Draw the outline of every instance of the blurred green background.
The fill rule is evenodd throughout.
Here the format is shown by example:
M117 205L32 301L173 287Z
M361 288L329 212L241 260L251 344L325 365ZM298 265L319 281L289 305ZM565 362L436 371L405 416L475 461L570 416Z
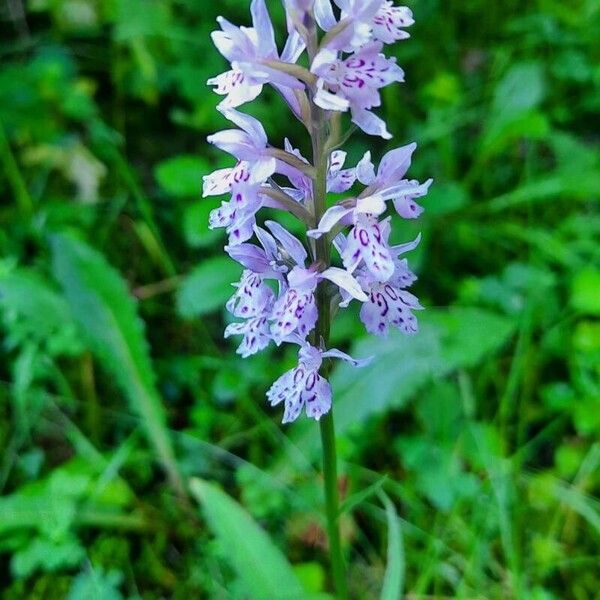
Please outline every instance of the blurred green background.
M328 588L317 426L308 420L281 428L281 411L267 408L263 393L295 360L294 352L273 351L242 361L221 335L228 320L222 307L240 270L223 253L224 235L207 229L207 215L220 199L200 199L201 176L231 162L205 143L206 135L225 126L205 81L226 67L208 38L218 14L249 25L249 3L244 0L4 0L0 5L0 332L0 598L5 599L316 598ZM600 599L600 2L596 0L414 0L412 38L393 47L408 83L385 89L383 110L397 145L418 141L410 176L435 179L419 223L396 222L398 241L423 233L423 242L411 260L420 277L414 288L425 306L419 336L376 340L366 335L354 308L335 322L334 343L361 356L376 353L379 359L365 370L337 369L333 379L341 458L342 526L354 599L378 599L387 560L403 578L406 598L548 599ZM287 136L303 149L307 142L275 94L268 92L245 110L262 117L273 144ZM370 148L378 159L387 148L381 140L355 134L348 147L352 162ZM277 0L267 1L283 39L283 12ZM396 506L381 504L383 490Z

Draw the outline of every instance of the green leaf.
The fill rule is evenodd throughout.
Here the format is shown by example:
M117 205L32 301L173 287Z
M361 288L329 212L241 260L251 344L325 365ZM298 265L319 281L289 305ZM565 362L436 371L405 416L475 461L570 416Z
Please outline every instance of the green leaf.
M600 270L590 267L577 273L573 281L571 289L571 305L579 312L590 315L600 316Z
M274 544L267 534L238 503L214 485L199 479L193 479L190 484L191 492L201 504L209 526L226 552L225 556L238 576L249 597L255 600L270 600L274 598L285 600L306 599L307 595L290 564L282 553Z
M215 204L210 202L209 199L203 199L186 206L183 216L183 232L187 243L194 248L208 247L212 245L224 235L222 230L214 230L209 229L209 213L215 208Z
M151 362L143 324L138 315L135 304L119 274L109 265L100 253L83 242L64 235L54 235L51 241L53 273L62 286L72 313L85 336L91 349L102 365L115 379L129 400L132 408L137 414L150 442L155 448L168 474L172 484L180 493L183 489L166 426L166 415L159 395L155 386L155 376Z
M170 195L176 197L196 197L200 196L202 187L202 175L207 173L211 169L204 158L191 155L181 155L161 162L155 168L155 176L161 188ZM210 200L206 200L206 204L210 204Z
M545 94L545 84L542 64L538 62L515 63L496 87L493 106L494 110L501 114L514 113L529 110L539 105Z
M388 527L388 542L387 563L380 600L401 600L404 583L405 565L405 560L402 536L399 519L394 505L385 493L381 493L380 497L385 507Z
M122 600L123 597L118 588L122 584L123 576L121 572L113 570L105 573L102 568L96 569L91 566L87 570L77 575L73 580L67 600Z
M42 538L34 538L29 545L13 554L11 562L11 568L15 576L19 578L26 578L39 569L52 572L60 569L76 567L85 557L85 550L76 538L70 537L56 542Z
M208 259L190 273L179 289L177 297L177 305L179 313L185 318L192 318L212 312L223 306L228 298L232 295L233 291L231 284L239 279L241 271L240 267L230 259L226 257L217 257Z
M8 329L19 339L24 336L46 342L55 353L79 354L82 350L82 345L77 336L77 331L67 304L57 291L50 286L43 278L33 271L24 269L9 273L0 275L0 308L4 312L6 323L18 321L18 328L13 325Z

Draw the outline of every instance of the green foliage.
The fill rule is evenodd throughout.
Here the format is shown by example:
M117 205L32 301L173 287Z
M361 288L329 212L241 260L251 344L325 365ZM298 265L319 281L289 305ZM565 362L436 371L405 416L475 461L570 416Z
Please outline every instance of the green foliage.
M68 303L90 346L108 372L116 379L139 417L150 441L153 445L173 484L180 493L183 489L166 427L165 411L155 387L155 377L150 359L142 321L138 317L135 306L123 282L101 255L85 244L70 237L57 235L52 238L53 273L62 286Z
M295 363L295 353L276 350L242 361L222 335L226 324L223 306L240 271L222 252L225 235L208 229L208 214L222 199L199 197L203 174L233 164L206 143L206 135L227 126L205 81L226 68L210 39L217 14L249 26L248 0L211 3L180 0L35 0L10 3L4 12L0 88L0 575L6 600L250 598L256 581L277 599L276 576L309 598L328 589L318 435L308 421L280 428L280 412L267 406L263 395L272 381ZM334 346L377 359L365 370L336 366L332 376L340 460L341 526L354 597L368 599L404 594L408 597L573 600L596 598L600 533L600 276L600 148L597 137L600 91L598 0L502 2L408 2L416 17L410 41L394 47L408 83L386 91L381 110L395 136L392 144L420 143L409 176L435 179L419 223L396 220L397 242L423 234L423 242L409 259L420 277L414 287L424 306L418 336L367 337L354 311L341 314L334 329ZM305 133L274 92L246 108L263 120L270 139L302 145ZM356 135L347 142L351 165L369 148L376 159L393 145ZM180 474L201 478L202 517L187 500ZM281 2L269 2L282 43L285 30ZM166 485L156 463L165 465L172 485Z
M396 510L393 504L385 494L381 494L381 499L385 506L388 530L388 541L387 564L380 600L401 600L403 593L405 564L404 553L400 523Z
M253 520L247 512L228 496L213 485L195 478L191 484L191 490L202 506L209 524L221 546L224 558L232 564L246 592L251 598L259 600L277 597L291 600L308 598L308 594L303 588L289 563L281 552L272 542L269 537Z
M183 318L192 318L213 312L220 308L233 293L231 283L239 279L241 268L226 257L216 257L205 260L188 275L180 287L177 297L177 308Z

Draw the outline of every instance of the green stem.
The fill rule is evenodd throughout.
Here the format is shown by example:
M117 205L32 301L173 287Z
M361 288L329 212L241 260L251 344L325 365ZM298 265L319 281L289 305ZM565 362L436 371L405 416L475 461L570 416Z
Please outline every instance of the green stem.
M320 419L320 429L323 452L323 470L325 485L325 492L327 527L329 540L331 567L337 598L341 600L346 600L348 596L346 577L346 571L342 551L339 524L339 497L337 481L337 463L335 433L333 415L332 410Z
M344 558L342 552L339 524L339 495L338 490L336 444L332 409L320 419L320 429L323 453L323 468L326 515L332 577L337 599L346 600L348 596ZM324 111L311 102L311 132L315 173L313 180L313 204L315 223L318 223L326 208L328 162L330 150L327 143L328 125ZM327 346L329 339L331 315L330 310L330 299L325 282L321 282L317 287L316 300L319 316L314 333L313 342L316 347ZM328 237L324 236L316 240L314 257L325 269L330 263L330 246ZM316 28L312 26L312 37L309 52L314 53L317 46ZM327 360L322 367L322 376L327 377L330 365Z

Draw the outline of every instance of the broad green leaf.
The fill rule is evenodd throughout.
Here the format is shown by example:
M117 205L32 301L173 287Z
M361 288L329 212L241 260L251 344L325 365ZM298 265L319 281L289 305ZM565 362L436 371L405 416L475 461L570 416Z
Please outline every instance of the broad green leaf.
M223 230L209 229L209 214L217 205L209 200L211 199L205 198L197 201L187 206L184 211L183 218L183 232L187 243L193 248L208 247L224 236Z
M202 175L207 173L211 169L204 158L191 155L181 155L161 162L155 168L155 176L161 188L170 195L176 197L200 197L202 189ZM210 200L206 199L206 203L210 205Z
M192 318L212 312L222 307L234 291L231 285L239 279L241 269L237 264L227 257L216 257L205 260L189 274L179 289L177 297L177 305L179 313L185 318Z
M403 592L405 569L405 560L402 536L400 522L394 505L385 493L381 493L380 497L385 507L388 527L388 540L387 563L380 600L401 600Z
M113 570L105 573L101 567L97 569L90 565L87 570L78 574L73 580L67 600L122 600L123 596L118 589L123 580L123 575L118 571Z
M431 309L422 314L420 332L411 338L395 332L386 339L370 337L362 339L353 349L352 354L359 358L374 356L374 360L368 367L357 369L339 364L331 379L334 392L334 408L337 434L343 434L354 428L359 427L370 417L404 405L422 386L436 378L445 376L460 368L475 366L488 354L498 350L507 340L515 326L513 320L482 309L456 307L446 311ZM295 442L307 452L313 452L320 447L317 432L314 424L305 420L298 423L292 435Z
M571 304L576 310L585 314L594 315L600 315L600 270L595 268L590 267L577 273L574 278L571 288Z
M219 541L225 552L224 556L236 572L249 597L255 600L298 600L307 598L307 593L303 588L292 567L283 554L274 544L267 534L238 503L214 485L199 479L193 479L190 484L191 492L202 506L208 525Z
M537 62L515 63L496 87L493 106L494 110L501 114L512 114L531 109L539 105L545 95L545 83L542 63Z
M173 484L179 491L183 489L166 425L166 415L159 395L155 386L155 377L144 332L144 325L138 315L134 301L130 295L123 280L99 252L82 242L65 235L57 235L52 237L52 266L55 277L61 284L72 313L85 336L92 351L98 358L103 367L112 375L127 397L133 409L137 414L150 442L155 448Z

